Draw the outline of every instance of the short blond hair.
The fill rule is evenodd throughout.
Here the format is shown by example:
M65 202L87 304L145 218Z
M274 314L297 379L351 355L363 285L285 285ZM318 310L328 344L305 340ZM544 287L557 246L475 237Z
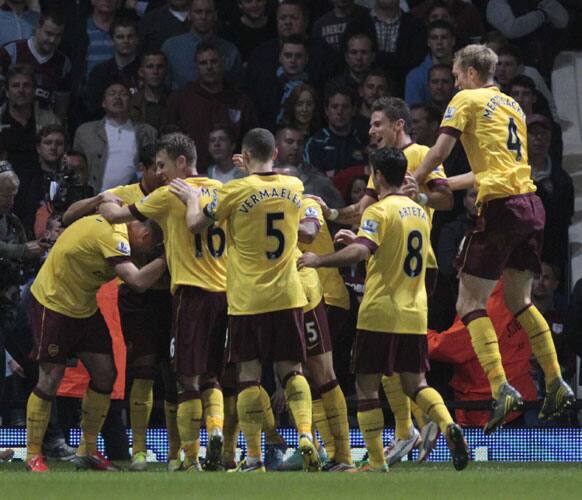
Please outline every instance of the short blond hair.
M463 71L466 71L469 67L473 67L477 72L481 80L484 82L490 81L494 76L497 64L498 58L495 52L491 49L484 45L476 44L472 44L466 46L455 53L454 59L454 63L460 66Z

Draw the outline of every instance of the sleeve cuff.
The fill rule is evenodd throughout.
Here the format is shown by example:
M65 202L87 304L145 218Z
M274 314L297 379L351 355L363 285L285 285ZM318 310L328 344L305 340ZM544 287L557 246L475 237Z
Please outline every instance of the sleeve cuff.
M453 137L457 139L461 136L462 132L462 131L450 126L444 126L439 128L438 133L441 134L445 134Z
M431 191L435 190L439 190L441 188L447 188L448 186L448 180L443 178L444 179L433 179L427 182L426 184L427 188Z
M365 246L369 249L371 254L373 255L376 251L378 247L376 243L366 237L360 236L354 240L354 243L360 244Z
M143 222L147 221L149 219L148 218L142 215L134 204L129 204L128 208L133 217L137 219L138 221Z
M372 197L377 200L378 198L377 194L375 190L370 188L366 188L365 193L367 195L371 197Z

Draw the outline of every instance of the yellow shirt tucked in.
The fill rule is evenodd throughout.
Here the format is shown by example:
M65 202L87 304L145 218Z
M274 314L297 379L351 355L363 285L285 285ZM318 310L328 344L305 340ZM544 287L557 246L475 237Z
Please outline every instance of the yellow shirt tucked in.
M427 326L427 297L425 285L426 263L430 238L430 228L427 214L422 207L404 195L389 195L365 210L356 242L366 244L373 252L368 261L364 295L359 312L357 325L358 329L380 332L410 334L425 334Z
M234 315L257 314L305 306L307 302L296 266L296 257L299 223L301 215L303 184L297 178L271 173L249 175L245 178L232 180L217 191L215 200L205 208L206 215L218 221L228 221L227 238L228 249L227 272L227 291L229 314Z
M315 200L308 198L304 198L302 210L301 222L310 220L319 226L319 231L313 242L308 244L299 242L299 249L304 252L308 251L319 255L332 254L335 250L329 229L326 223L320 206ZM323 291L324 299L326 304L344 309L349 311L350 305L349 294L342 278L337 268L319 268L316 270L319 277Z
M528 163L526 121L524 113L517 102L511 97L501 92L498 88L492 86L476 89L464 90L456 94L448 105L441 123L441 132L459 137L467 155L471 169L475 175L478 192L477 203L492 199L533 192L537 190L531 178L531 169Z
M100 287L115 277L114 265L129 259L131 253L126 225L112 225L99 215L92 215L76 221L62 233L49 253L31 288L31 292L38 302L49 309L73 318L84 318L92 316L97 310L96 294Z
M211 292L224 292L226 288L226 223L210 225L203 233L192 234L186 223L186 207L177 196L171 193L168 186L162 186L129 208L139 220L152 219L161 227L164 237L164 244L168 266L171 278L171 292L175 293L178 286L182 285L198 287ZM184 181L201 191L200 203L202 208L213 199L216 191L223 185L218 181L203 177L193 176Z

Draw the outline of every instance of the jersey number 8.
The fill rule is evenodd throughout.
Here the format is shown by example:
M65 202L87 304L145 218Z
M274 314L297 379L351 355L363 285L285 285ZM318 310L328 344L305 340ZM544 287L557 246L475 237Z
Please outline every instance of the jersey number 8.
M405 274L411 277L416 277L421 273L423 265L422 251L423 241L422 234L418 231L414 230L409 233L407 241L407 252L403 266Z

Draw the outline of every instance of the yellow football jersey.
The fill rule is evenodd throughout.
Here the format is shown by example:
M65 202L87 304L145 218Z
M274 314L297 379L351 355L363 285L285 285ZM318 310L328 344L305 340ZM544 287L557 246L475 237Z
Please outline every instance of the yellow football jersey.
M314 268L306 268L300 269L299 274L302 286L308 302L306 306L303 309L304 313L311 311L317 307L324 297L322 285L317 272ZM300 257L301 251L298 249L295 256L296 259Z
M466 153L472 170L475 175L478 192L477 202L532 192L536 189L531 177L531 169L528 164L527 147L526 118L518 103L511 97L501 92L498 88L492 86L483 88L462 91L456 94L448 105L441 123L441 131L460 138Z
M179 285L195 286L211 292L224 292L226 288L226 223L210 225L203 233L192 234L186 225L186 207L177 196L170 192L169 186L162 186L130 207L133 214L141 220L151 219L157 223L163 231L166 256L171 279L171 292L174 293ZM201 189L200 203L202 208L213 199L216 191L223 185L218 181L199 176L195 176L184 179L189 185Z
M365 290L358 316L357 328L370 331L409 334L425 334L427 326L427 295L425 285L426 262L430 238L430 228L427 213L417 204L405 195L389 195L365 210L356 241L365 244L374 251L368 260Z
M309 244L299 242L299 249L304 252L308 251L319 255L323 255L335 252L333 243L329 229L326 223L320 206L315 200L308 198L304 198L303 203L301 221L306 220L310 220L318 225L320 229L313 242ZM342 278L337 268L318 268L317 270L323 291L325 304L349 310L350 306L349 294Z
M426 146L415 143L411 143L402 149L402 150L408 162L407 171L413 173L419 166L426 155L430 148ZM432 185L440 183L446 183L447 178L443 166L440 165L430 173L419 187L420 193L429 194ZM429 240L428 245L427 268L437 269L438 267L435 253ZM373 182L372 176L370 176L366 190L367 194L377 198L377 194ZM423 208L427 213L430 227L432 228L432 221L434 213L434 209L425 205Z
M215 200L205 208L205 214L219 221L228 220L227 233L228 256L227 263L227 291L229 314L234 315L257 314L305 306L307 302L300 280L296 264L298 229L301 214L303 186L300 180L289 176L266 173L251 175L245 178L232 180L217 191Z
M115 187L106 191L122 199L125 205L129 205L137 202L149 194L145 192L142 186L141 182L120 186Z
M31 288L31 292L38 302L47 308L70 317L83 318L92 316L97 310L96 294L100 287L115 277L114 265L129 259L131 253L125 224L112 225L99 215L92 215L77 220L60 235L41 268Z

